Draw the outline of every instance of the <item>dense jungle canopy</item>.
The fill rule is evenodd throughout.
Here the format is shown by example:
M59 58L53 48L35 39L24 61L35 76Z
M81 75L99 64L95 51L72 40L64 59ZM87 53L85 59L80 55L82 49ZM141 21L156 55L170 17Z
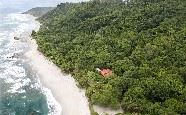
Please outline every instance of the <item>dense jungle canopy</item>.
M126 1L118 0L94 0L89 2L75 3L61 3L55 9L38 19L43 24L37 33L33 31L32 35L38 43L40 52L42 52L61 68L64 72L72 74L79 83L80 86L86 89L86 94L92 104L96 104L108 107L117 108L121 107L127 113L132 113L156 115L178 115L186 115L186 0L130 0ZM100 75L96 70L96 68L109 68L113 71L113 75L106 78Z

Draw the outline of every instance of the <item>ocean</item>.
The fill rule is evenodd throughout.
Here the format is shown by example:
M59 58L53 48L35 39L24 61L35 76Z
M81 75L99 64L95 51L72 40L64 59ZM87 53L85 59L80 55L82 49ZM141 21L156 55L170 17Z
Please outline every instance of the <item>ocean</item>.
M50 90L42 86L39 80L39 76L36 71L35 72L28 60L24 55L29 50L29 46L28 39L33 29L38 29L38 22L36 22L34 17L28 15L17 13L9 13L7 14L0 14L0 115L59 115L61 111L60 110L58 105L55 99L54 99ZM19 40L15 40L14 37L20 38Z

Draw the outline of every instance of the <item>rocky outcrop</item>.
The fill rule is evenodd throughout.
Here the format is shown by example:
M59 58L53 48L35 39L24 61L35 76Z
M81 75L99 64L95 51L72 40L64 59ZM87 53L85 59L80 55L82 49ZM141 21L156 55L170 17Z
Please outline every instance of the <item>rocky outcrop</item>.
M20 38L18 37L14 37L14 40L20 40Z

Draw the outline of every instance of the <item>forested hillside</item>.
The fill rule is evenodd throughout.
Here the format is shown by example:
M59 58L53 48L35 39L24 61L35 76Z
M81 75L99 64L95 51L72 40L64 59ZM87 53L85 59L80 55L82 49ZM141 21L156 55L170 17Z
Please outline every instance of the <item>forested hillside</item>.
M33 8L23 13L24 14L28 14L32 15L36 17L40 17L52 10L55 8L53 7L35 7L37 8Z
M31 33L36 40L39 46L39 50L44 53L44 55L48 57L66 73L71 73L79 83L81 87L86 88L86 94L92 104L96 104L108 107L117 108L121 106L124 111L130 113L134 113L156 115L169 115L186 114L186 0L130 0L123 2L120 0L96 0L86 3L62 3L56 8L39 19L42 24L40 31ZM104 77L97 72L95 68L110 68L114 74L108 77Z

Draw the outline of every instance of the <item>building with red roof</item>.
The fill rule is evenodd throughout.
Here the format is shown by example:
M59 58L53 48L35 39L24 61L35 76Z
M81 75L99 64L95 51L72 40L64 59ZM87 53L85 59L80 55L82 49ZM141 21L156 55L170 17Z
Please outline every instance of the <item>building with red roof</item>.
M112 70L107 68L101 69L97 68L96 70L104 77L108 77L112 75Z

